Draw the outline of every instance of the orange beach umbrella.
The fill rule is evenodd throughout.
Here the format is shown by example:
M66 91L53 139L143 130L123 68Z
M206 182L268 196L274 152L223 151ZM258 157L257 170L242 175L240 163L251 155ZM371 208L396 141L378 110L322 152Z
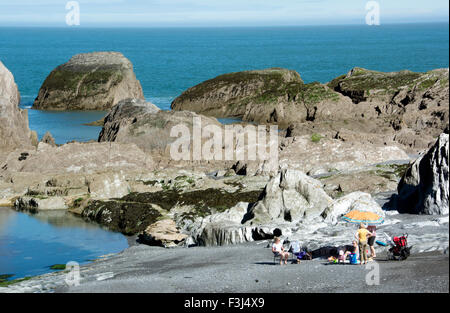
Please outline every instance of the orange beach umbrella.
M362 223L372 225L380 224L384 222L384 218L381 216L373 212L364 211L358 210L355 209L346 214L342 217L343 220L348 222L351 223L358 223L356 224Z

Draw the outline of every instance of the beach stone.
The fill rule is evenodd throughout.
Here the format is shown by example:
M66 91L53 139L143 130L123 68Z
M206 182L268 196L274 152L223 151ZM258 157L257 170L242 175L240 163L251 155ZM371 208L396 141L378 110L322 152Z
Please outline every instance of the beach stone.
M134 73L132 63L122 54L118 52L94 52L80 54L73 56L68 62L57 67L48 75L41 87L37 97L33 104L33 108L47 110L106 110L111 108L121 100L128 98L135 98L144 99L142 88Z
M408 169L398 185L397 210L402 213L406 213L436 215L444 215L449 213L449 206L448 202L449 196L449 133L442 133L437 140L433 147L428 150L428 152L419 157Z
M158 221L147 227L139 236L139 240L144 243L151 245L161 246L166 247L171 247L176 246L180 244L188 237L186 234L182 234L177 227L175 222L171 219L167 219Z
M4 65L0 60L0 156L17 148L26 147L30 147L33 145L32 138L36 134L30 131L28 123L28 112L19 108L20 95L12 74ZM0 167L3 166L2 161L0 161Z
M333 201L324 190L321 182L308 176L304 173L296 170L284 169L269 181L259 201L250 209L249 216L253 217L245 222L252 225L257 224L263 224L276 221L289 222L297 222L306 219L311 219L320 215Z

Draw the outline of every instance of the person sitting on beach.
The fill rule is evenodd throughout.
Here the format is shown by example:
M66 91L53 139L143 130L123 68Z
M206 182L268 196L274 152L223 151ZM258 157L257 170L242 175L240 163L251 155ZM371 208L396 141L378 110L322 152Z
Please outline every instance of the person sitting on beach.
M352 243L352 248L351 250L347 250L344 254L343 260L345 261L348 257L348 256L352 254L356 254L358 259L358 251L359 253L358 242L355 240L353 240Z
M276 257L280 256L280 265L282 265L283 263L283 258L284 260L284 264L286 264L289 257L289 252L285 252L284 249L283 245L278 237L274 237L274 242L272 246L272 251L275 255Z
M289 247L288 252L290 252L296 257L296 261L298 265L299 264L301 259L303 255L301 249L300 243L297 241L293 241L291 242Z

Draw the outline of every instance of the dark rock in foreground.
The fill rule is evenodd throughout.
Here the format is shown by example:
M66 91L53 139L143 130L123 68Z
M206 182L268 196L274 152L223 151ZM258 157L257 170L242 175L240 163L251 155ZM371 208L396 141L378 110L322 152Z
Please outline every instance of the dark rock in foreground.
M218 212L222 212L235 205L240 201L253 202L257 201L261 191L237 191L232 193L218 189L211 189L183 192L175 189L165 190L149 193L131 193L119 199L113 199L106 201L97 200L93 201L82 211L81 215L85 218L96 222L112 230L121 232L127 235L133 235L143 231L152 224L161 219L167 219L168 216L177 211L177 208L184 207L185 209L178 213L180 221L192 221L199 217L205 217Z
M434 146L424 155L415 161L407 171L399 183L398 190L397 208L399 212L404 213L426 214L433 215L444 215L449 213L449 135L444 133L439 136Z

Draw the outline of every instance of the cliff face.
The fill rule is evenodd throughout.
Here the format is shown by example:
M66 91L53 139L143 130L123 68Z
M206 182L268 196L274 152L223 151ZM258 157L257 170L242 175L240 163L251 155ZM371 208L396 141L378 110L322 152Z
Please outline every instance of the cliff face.
M35 133L30 131L28 124L28 115L27 110L22 110L18 107L20 99L20 95L13 76L9 70L0 61L0 152L8 152L20 147L31 147L33 135L36 141L37 137Z
M297 72L283 69L273 69L225 74L204 82L185 91L172 102L172 110L188 110L217 117L238 117L246 121L261 123L275 123L282 127L290 126L289 134L293 136L310 135L317 132L332 138L347 140L351 138L358 140L365 140L369 137L381 143L395 142L412 152L427 148L443 130L448 123L449 84L448 69L439 69L424 73L417 73L406 71L387 73L372 71L360 68L354 68L347 74L339 77L326 84L314 83L304 84Z
M281 119L274 110L279 102L286 98L289 101L294 101L293 97L303 90L306 86L297 72L285 69L274 68L262 70L248 71L226 74L204 82L187 90L174 100L171 106L174 111L186 110L217 117L241 117L248 121L279 121Z
M79 54L73 57L66 63L59 66L51 72L44 82L34 103L33 108L49 110L106 110L117 104L120 100L128 98L144 98L141 86L134 73L132 63L120 53L116 52L97 52L93 53Z
M406 213L437 215L444 215L449 213L449 163L449 137L448 133L442 133L439 137L435 144L428 152L417 159L408 169L398 185L398 194L397 208L399 212Z
M417 73L409 71L404 71L388 73L367 70L360 68L355 68L346 75L337 78L328 84L330 88L350 98L358 107L358 113L366 119L373 119L379 125L391 131L395 141L410 148L424 149L428 148L445 128L449 119L449 69L439 69L423 73Z

